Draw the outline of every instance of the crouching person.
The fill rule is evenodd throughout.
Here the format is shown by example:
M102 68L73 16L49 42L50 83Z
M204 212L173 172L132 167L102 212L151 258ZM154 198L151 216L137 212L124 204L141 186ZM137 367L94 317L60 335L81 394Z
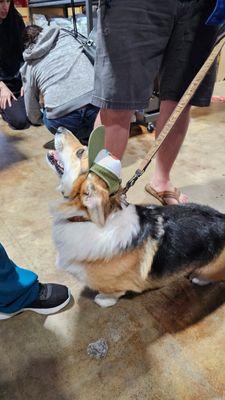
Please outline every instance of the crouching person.
M98 108L90 104L92 94L94 74L93 66L83 52L82 47L74 38L74 37L64 30L57 27L49 27L43 28L33 25L25 28L24 36L25 50L23 54L24 60L24 64L20 70L23 82L25 106L28 118L34 124L39 124L43 122L50 132L54 134L59 126L63 126L68 129L84 143L86 143L93 128L96 116L98 112ZM40 95L42 96L43 102L43 110L40 104Z
M17 130L21 130L29 127L29 122L27 119L24 102L21 77L19 71L19 70L23 62L22 52L23 54L23 42L22 38L25 27L22 17L15 8L13 1L0 1L0 114L4 120L8 123L10 127Z

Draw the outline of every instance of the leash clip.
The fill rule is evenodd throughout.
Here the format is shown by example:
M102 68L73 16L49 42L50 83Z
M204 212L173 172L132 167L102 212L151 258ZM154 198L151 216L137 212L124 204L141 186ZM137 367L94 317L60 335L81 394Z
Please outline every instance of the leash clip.
M143 170L137 169L135 173L131 179L126 183L126 185L123 190L123 194L125 195L130 188L134 185L138 178L142 175L144 171Z

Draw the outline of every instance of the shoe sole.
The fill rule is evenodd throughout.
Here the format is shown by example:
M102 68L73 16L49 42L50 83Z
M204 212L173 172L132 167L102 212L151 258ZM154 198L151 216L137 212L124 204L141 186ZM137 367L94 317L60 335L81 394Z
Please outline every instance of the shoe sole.
M49 315L54 314L58 312L65 307L69 303L71 298L71 293L69 289L68 291L68 297L65 302L55 307L51 308L44 309L36 308L25 308L21 309L14 313L9 314L3 313L0 312L0 320L5 320L17 315L26 311L32 311L39 314L44 315Z

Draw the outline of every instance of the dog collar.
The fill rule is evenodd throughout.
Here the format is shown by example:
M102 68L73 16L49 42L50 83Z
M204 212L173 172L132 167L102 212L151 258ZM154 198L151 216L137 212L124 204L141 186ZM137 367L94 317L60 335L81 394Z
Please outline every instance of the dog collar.
M70 222L86 222L91 221L82 216L71 216L73 217L69 217L67 220Z

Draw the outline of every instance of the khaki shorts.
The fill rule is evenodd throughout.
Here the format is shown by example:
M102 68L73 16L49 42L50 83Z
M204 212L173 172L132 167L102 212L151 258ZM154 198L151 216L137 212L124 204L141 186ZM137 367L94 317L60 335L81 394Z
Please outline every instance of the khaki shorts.
M142 109L147 107L152 93L155 78L159 75L160 87L160 99L178 101L208 56L216 39L219 27L215 26L206 26L205 22L215 6L216 0L100 0L97 39L97 52L95 66L95 82L93 100L93 104L101 108L124 109ZM209 106L215 80L216 65L214 65L209 72L189 104L199 106Z

